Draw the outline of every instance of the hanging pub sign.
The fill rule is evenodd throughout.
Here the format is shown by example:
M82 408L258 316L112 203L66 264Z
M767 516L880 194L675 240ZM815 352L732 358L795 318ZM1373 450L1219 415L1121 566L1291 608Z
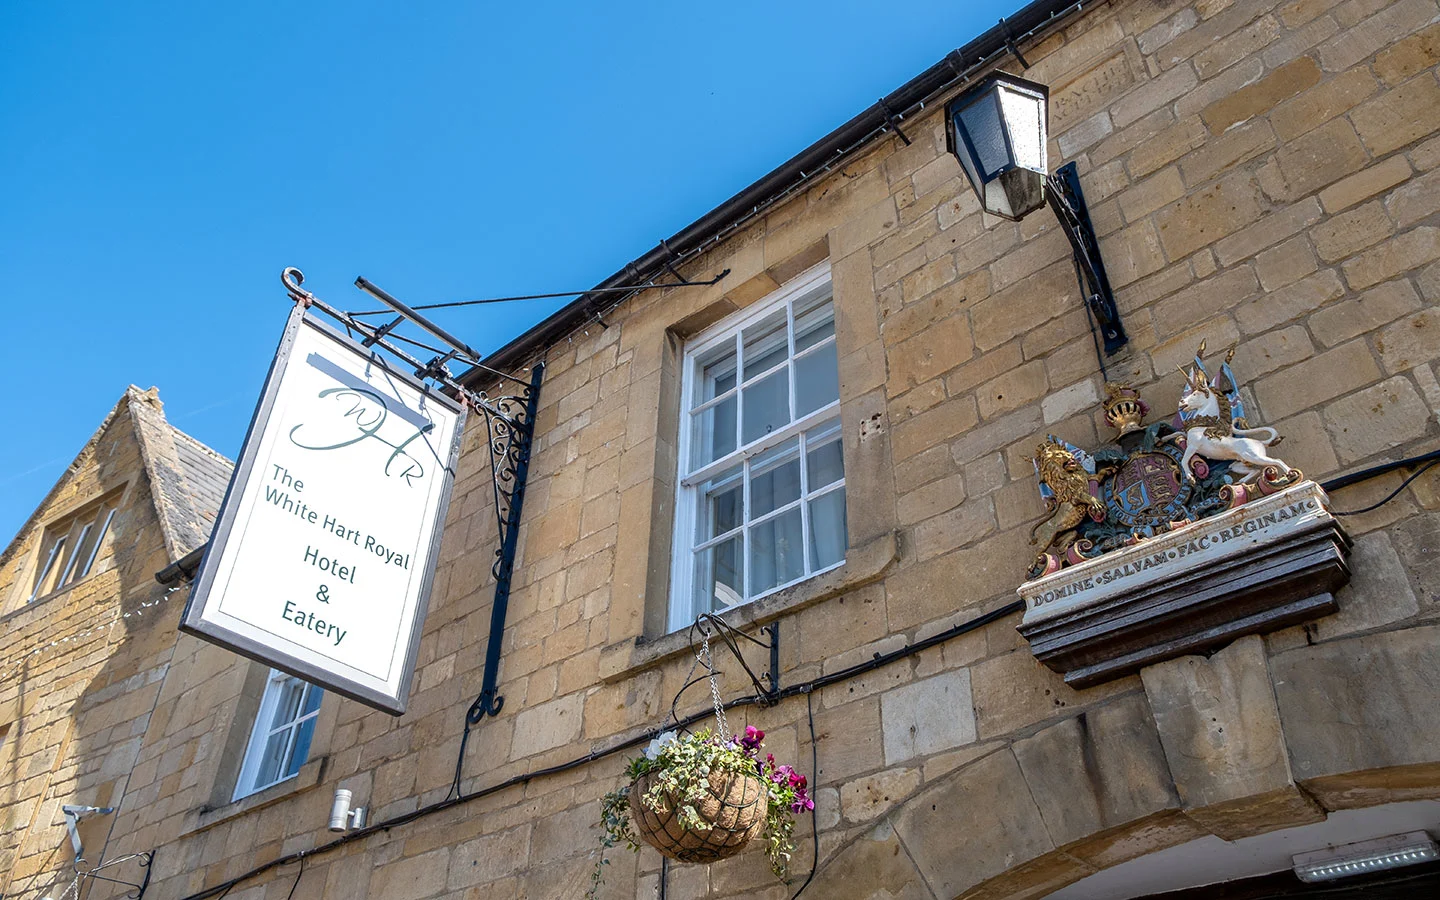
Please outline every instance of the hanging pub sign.
M288 321L180 626L184 631L396 716L404 712L430 591L464 423L464 410L456 401L400 370L380 355L311 317L298 302Z

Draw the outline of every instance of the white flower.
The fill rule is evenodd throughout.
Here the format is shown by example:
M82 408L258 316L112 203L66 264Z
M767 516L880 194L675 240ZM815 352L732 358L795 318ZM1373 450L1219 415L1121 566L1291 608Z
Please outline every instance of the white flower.
M663 733L651 741L644 753L646 758L652 760L656 759L662 751L665 746L676 739L677 733L672 730Z

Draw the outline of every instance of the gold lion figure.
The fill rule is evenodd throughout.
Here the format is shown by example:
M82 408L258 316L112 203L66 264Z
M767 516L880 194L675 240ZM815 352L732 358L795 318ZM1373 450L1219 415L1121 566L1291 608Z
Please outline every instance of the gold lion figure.
M1077 448L1071 448L1053 437L1038 446L1033 461L1041 483L1041 492L1051 512L1031 529L1030 544L1040 546L1039 558L1052 550L1062 555L1077 538L1076 530L1088 515L1102 521L1106 514L1105 505L1090 492L1090 482L1098 479L1092 458Z

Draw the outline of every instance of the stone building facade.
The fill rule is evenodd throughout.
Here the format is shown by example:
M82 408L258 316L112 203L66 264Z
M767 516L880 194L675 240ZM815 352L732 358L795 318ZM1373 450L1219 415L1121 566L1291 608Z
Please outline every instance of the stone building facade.
M689 530L697 446L715 433L685 422L723 382L691 384L733 327L761 326L777 298L791 308L789 348L798 364L804 307L820 292L831 297L844 516L843 564L825 565L819 505L799 533L812 549L725 587L755 599L723 614L737 628L779 623L781 685L806 683L911 645L1011 603L1034 554L1028 530L1044 513L1029 455L1046 432L1088 447L1105 440L1100 371L1065 238L1047 212L1014 223L985 216L946 145L941 109L954 84L886 133L876 135L758 215L742 215L678 269L696 280L729 270L713 287L646 290L592 317L547 323L492 358L518 372L543 358L546 368L501 671L502 711L474 727L452 797L465 710L479 690L490 620L496 535L486 436L473 420L464 445L408 712L396 719L327 695L299 774L236 802L230 798L253 712L259 667L187 637L166 641L159 687L135 685L155 711L133 729L133 756L108 768L128 779L110 842L118 851L156 850L150 898L534 900L582 896L597 854L599 797L621 782L619 755L567 764L651 737L692 669L675 579L692 564ZM1335 614L1076 691L1034 658L1011 615L770 707L737 707L730 720L764 728L774 754L815 768L819 860L803 820L792 886L775 883L756 852L708 867L663 867L656 853L613 855L602 897L789 898L816 864L808 898L1138 897L1273 871L1240 863L1249 850L1293 843L1294 850L1440 825L1440 626L1440 476L1430 471L1372 511L1347 517L1353 575ZM1283 456L1317 481L1434 449L1440 436L1440 136L1440 8L1434 0L1115 0L1064 10L1018 43L1029 79L1050 85L1051 159L1076 162L1131 344L1106 362L1108 378L1136 386L1156 411L1173 410L1196 346L1230 348L1254 417L1287 435ZM348 788L380 827L336 841L324 828L333 788ZM1335 508L1357 511L1394 493L1408 473L1397 470L1336 492ZM7 845L0 863L31 879L37 870ZM3 666L35 639L7 629ZM731 670L722 687L732 697L752 690ZM708 700L691 691L681 711L702 711ZM999 52L990 64L1021 72L1014 56ZM805 439L823 445L823 415Z
M0 897L58 896L73 883L72 851L60 807L65 804L122 807L138 773L144 737L156 717L158 697L176 647L175 620L179 605L153 575L204 545L230 476L231 462L168 424L157 392L130 387L0 557L0 875ZM90 863L109 850L112 820L101 815L81 822L79 829Z

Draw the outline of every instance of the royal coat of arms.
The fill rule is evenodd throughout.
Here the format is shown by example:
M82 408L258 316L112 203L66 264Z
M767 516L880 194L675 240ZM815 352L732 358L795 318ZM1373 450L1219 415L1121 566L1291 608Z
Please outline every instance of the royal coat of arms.
M1124 385L1106 384L1105 419L1118 431L1115 443L1091 452L1051 435L1038 446L1033 460L1049 515L1033 527L1030 541L1040 549L1027 577L1035 579L1221 513L1300 482L1302 474L1269 452L1281 439L1272 427L1250 427L1229 352L1212 379L1203 362L1203 342L1188 373L1176 414L1170 420L1144 425L1149 408L1136 391Z

